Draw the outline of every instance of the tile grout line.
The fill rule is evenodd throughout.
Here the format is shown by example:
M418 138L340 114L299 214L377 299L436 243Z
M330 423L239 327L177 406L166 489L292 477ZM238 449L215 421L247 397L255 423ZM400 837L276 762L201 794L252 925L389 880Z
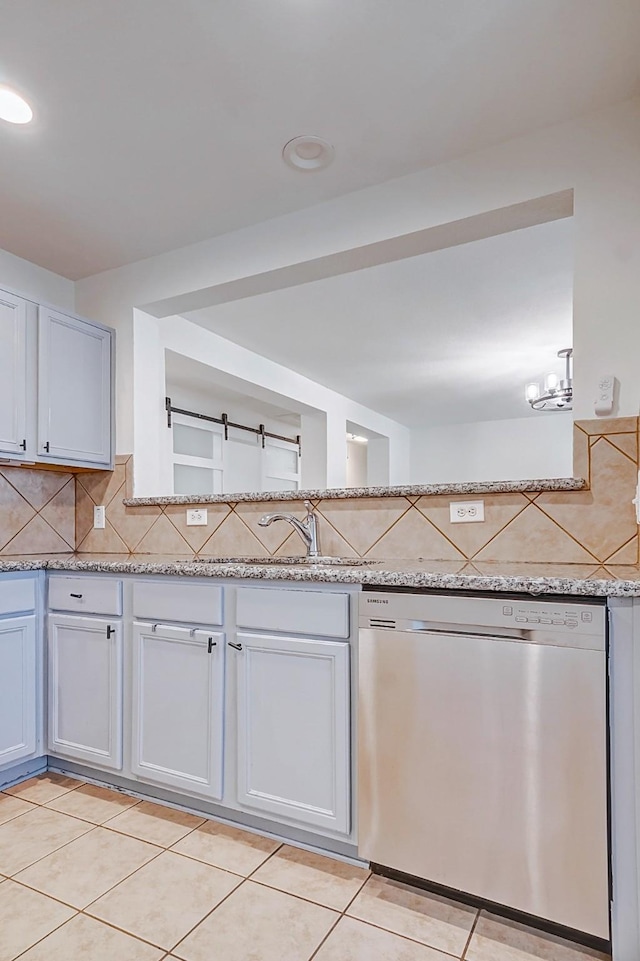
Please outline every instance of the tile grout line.
M474 920L466 943L461 955L461 961L465 961L466 956L469 949L477 926L480 918L481 910L482 909L478 909Z

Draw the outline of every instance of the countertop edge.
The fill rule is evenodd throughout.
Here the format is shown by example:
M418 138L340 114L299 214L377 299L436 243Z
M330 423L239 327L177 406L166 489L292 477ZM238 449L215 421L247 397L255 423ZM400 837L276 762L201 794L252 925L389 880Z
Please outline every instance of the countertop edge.
M240 492L210 495L175 495L125 498L122 503L128 507L157 506L276 501L344 499L386 497L483 494L564 491L579 491L588 489L587 481L582 478L548 478L513 481L496 481L378 487L314 489L287 491Z
M81 559L77 557L52 557L0 561L0 572L42 570L124 574L169 575L274 581L329 583L382 587L404 587L435 590L466 590L484 592L526 593L534 595L552 594L587 597L627 597L640 596L640 581L581 577L552 577L517 575L497 575L431 572L410 570L404 571L353 567L347 568L319 566L312 569L287 566L177 561L179 562L129 560Z

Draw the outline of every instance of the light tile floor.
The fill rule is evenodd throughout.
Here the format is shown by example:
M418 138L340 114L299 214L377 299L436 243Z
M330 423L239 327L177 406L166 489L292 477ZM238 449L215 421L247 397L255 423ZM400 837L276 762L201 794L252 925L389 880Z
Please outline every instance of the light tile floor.
M607 961L603 955L402 884L370 875L368 871L231 827L49 772L0 793L0 961L163 961L441 961Z

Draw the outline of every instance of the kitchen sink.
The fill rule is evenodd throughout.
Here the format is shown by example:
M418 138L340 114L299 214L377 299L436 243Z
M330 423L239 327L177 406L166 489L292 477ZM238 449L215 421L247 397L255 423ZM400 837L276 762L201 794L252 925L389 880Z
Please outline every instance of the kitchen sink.
M257 557L246 556L242 557L209 557L194 557L193 561L201 563L266 565L276 566L281 565L316 566L343 566L347 567L358 566L367 566L379 564L379 560L356 558L348 558L331 556L309 557L303 556Z

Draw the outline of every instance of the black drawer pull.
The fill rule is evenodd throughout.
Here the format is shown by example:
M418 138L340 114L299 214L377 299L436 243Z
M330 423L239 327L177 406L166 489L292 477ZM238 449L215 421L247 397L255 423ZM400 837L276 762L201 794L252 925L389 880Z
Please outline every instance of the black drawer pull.
M22 443L18 446L24 451L26 451L27 444L26 443L26 439L23 439Z
M107 626L106 633L107 639L111 639L112 634L116 633L115 632L115 630L111 625Z
M214 646L217 646L217 642L213 640L213 637L209 637L208 640L207 650L208 654L211 654Z
M233 642L228 642L229 646L235 649L236 650L240 651L242 650L242 646L241 644L237 644Z
M46 442L43 446L45 452L49 453L50 451L50 443L48 442Z
M84 596L80 593L70 593L70 597L80 599Z

